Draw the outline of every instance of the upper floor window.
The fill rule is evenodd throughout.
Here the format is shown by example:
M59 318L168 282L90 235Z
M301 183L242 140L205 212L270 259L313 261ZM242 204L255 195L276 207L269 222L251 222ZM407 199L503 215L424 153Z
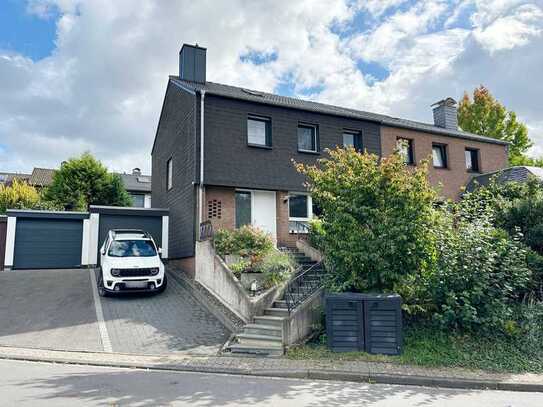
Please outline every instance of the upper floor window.
M300 124L297 131L298 137L298 150L304 152L318 152L318 140L317 127L313 125L305 125Z
M167 190L170 190L173 186L173 167L172 158L170 158L167 162L167 172L166 176L167 182Z
M414 165L415 161L414 156L414 151L413 140L409 139L401 138L397 138L397 150L403 159L405 164L410 165Z
M258 117L254 116L250 116L247 120L247 138L248 144L254 146L271 147L271 120L268 118Z
M436 168L447 168L447 162L446 145L440 144L433 144L432 146L432 150L433 166Z
M351 147L358 151L362 149L361 136L359 132L352 132L346 131L344 132L343 133L343 147L348 148L346 147Z
M466 148L465 153L466 169L469 171L478 172L480 171L479 160L479 150L476 149Z

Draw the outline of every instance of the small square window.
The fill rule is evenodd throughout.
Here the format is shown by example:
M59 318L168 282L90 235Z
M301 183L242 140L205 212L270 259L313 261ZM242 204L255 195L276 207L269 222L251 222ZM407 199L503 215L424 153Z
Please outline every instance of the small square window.
M480 171L479 160L479 150L475 149L466 148L465 153L466 169L469 171L475 172L479 172Z
M167 177L166 175L167 181L167 190L168 190L172 189L173 185L173 167L172 158L170 158L167 162Z
M298 150L304 152L318 152L318 146L317 127L310 125L299 125L297 133L298 133Z
M403 159L405 164L410 165L414 165L415 161L414 159L414 155L413 140L409 139L401 138L397 138L397 150Z
M432 152L433 166L436 168L447 168L447 164L446 145L438 144L433 144L432 148Z
M271 147L271 120L267 118L256 117L250 116L247 121L247 141L249 145L256 146Z
M358 151L361 151L362 149L361 137L360 133L354 132L343 132L343 147L347 148L351 147Z

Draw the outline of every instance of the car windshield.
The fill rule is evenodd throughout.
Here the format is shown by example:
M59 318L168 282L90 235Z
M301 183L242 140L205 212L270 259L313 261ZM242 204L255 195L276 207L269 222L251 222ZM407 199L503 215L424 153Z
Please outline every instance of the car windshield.
M150 240L116 240L111 243L109 250L108 255L112 257L149 257L156 256L157 253L153 244Z

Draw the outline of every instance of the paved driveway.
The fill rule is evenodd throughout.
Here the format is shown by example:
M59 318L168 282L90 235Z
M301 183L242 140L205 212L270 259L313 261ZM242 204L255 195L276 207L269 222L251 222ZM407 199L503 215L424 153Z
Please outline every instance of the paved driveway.
M152 296L139 295L108 298L97 298L89 270L36 270L26 271L0 272L0 286L2 290L0 297L0 345L4 345L69 350L108 351L127 353L156 354L176 352L200 354L214 354L226 340L229 334L228 330L191 295L190 289L170 277L167 290L163 294Z

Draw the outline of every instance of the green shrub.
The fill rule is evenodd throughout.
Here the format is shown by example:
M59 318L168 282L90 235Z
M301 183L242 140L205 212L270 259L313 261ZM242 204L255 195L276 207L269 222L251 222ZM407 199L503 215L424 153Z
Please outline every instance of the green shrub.
M324 246L324 233L323 223L321 219L317 218L312 218L309 223L309 243L315 248L321 250Z
M434 247L432 239L433 204L437 195L427 180L427 165L423 163L414 169L408 168L398 154L385 158L370 154L361 154L352 149L339 148L328 152L330 158L320 159L316 166L299 164L296 169L307 177L309 189L315 202L322 210L322 228L313 234L329 265L327 279L328 289L332 291L391 291L409 275L422 272L428 268L428 261L434 257Z
M427 280L422 284L427 286L434 309L433 318L445 329L478 330L506 329L506 322L513 319L514 307L530 283L531 271L528 267L528 252L525 246L520 242L518 237L512 238L502 231L494 227L485 216L471 222L457 219L444 212L441 221L440 227L435 229L435 233L438 253L433 271L426 276Z
M263 273L265 277L265 285L268 287L274 286L286 281L294 270L295 264L292 258L288 254L273 250L268 253L256 266L254 271Z
M247 260L242 259L236 263L230 264L229 267L232 272L239 278L241 274L241 273L245 272L250 269L251 265L251 263Z
M214 239L214 243L216 251L220 256L231 255L238 255L245 258L249 258L252 263L256 263L261 259L274 247L273 242L270 236L260 229L249 226L244 226L236 230L219 229L215 234Z

